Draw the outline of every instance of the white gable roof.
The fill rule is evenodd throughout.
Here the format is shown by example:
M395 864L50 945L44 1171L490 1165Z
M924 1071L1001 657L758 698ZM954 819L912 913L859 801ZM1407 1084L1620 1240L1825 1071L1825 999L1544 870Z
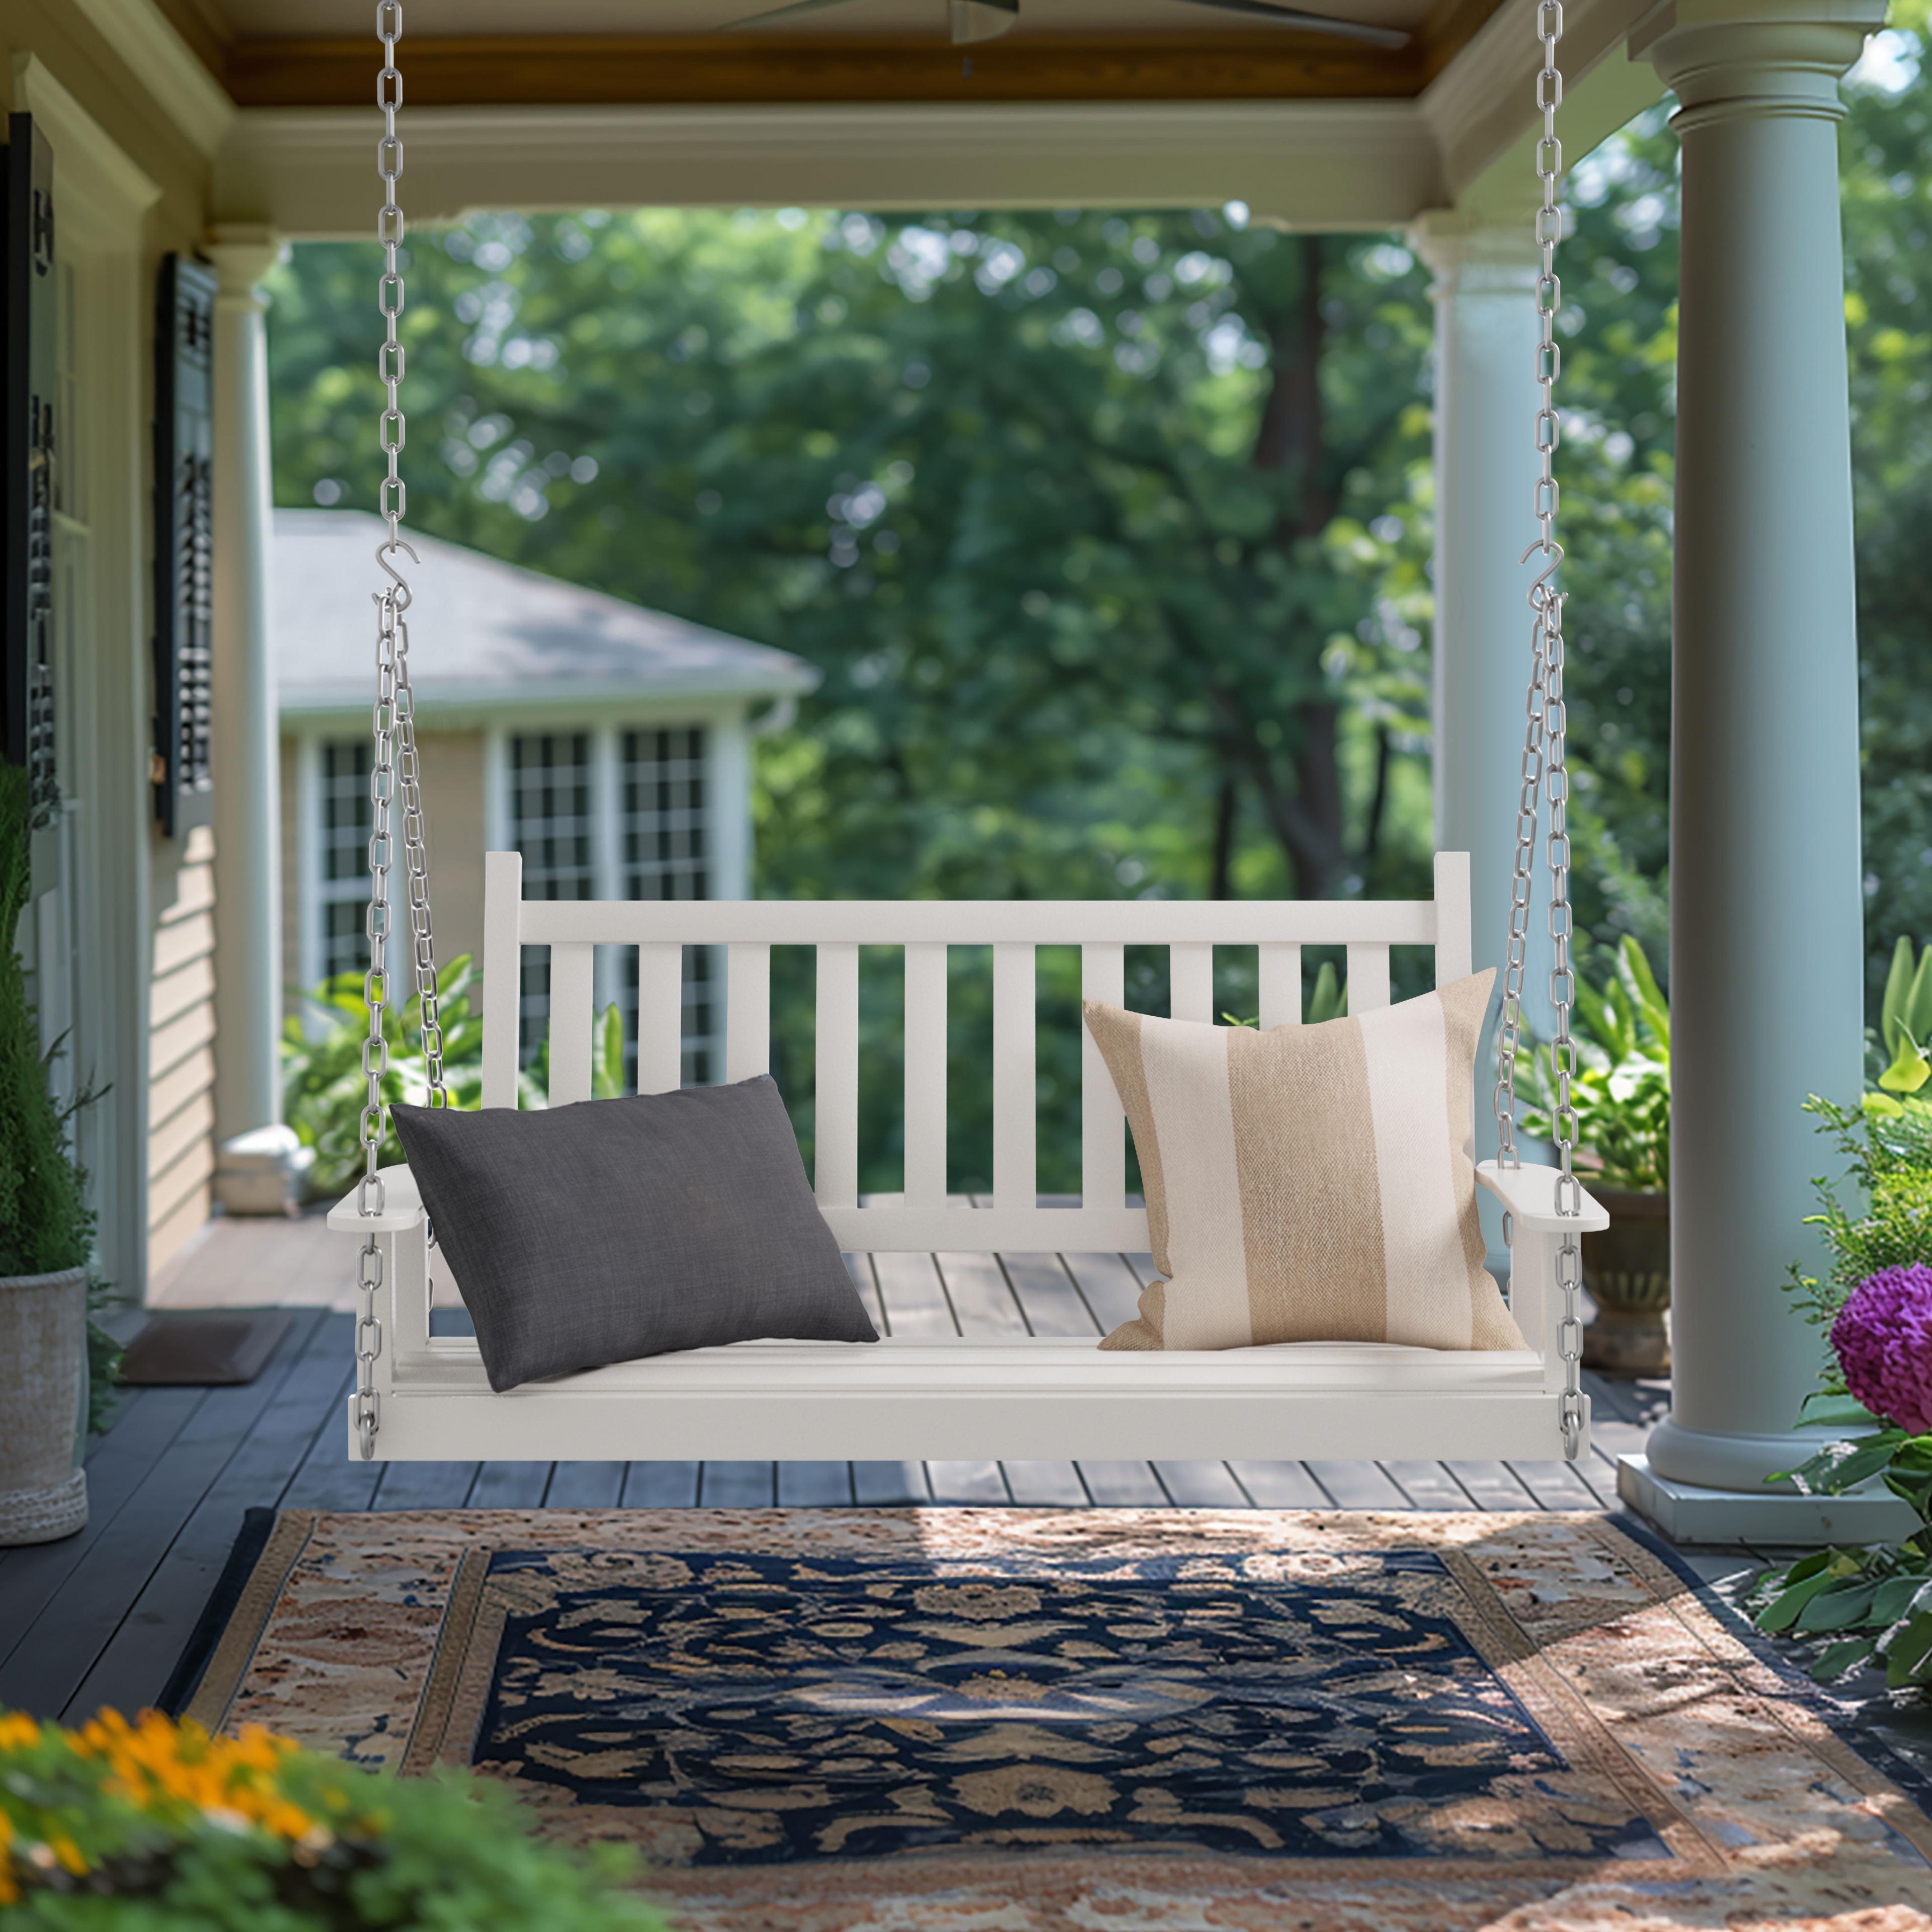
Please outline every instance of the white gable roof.
M415 598L409 620L410 671L419 712L516 711L584 704L587 712L623 700L770 699L809 692L819 673L802 659L405 529L421 564L404 563ZM373 592L382 580L374 553L385 531L380 519L363 512L278 508L274 514L272 564L272 633L282 715L366 710L374 697Z

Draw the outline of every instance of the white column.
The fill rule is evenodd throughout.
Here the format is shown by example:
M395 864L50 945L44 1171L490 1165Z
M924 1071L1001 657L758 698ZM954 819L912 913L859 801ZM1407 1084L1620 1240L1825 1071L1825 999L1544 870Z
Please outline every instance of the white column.
M220 230L206 251L219 272L214 350L212 772L216 848L216 1132L222 1142L280 1121L278 1044L282 983L277 700L269 630L268 579L272 485L265 305L256 285L278 257L278 242L266 230Z
M1839 80L1883 17L1882 0L1823 7L1815 0L1696 0L1641 50L1677 94L1683 164L1671 766L1671 985L1673 1024L1673 1408L1649 1440L1651 1472L1674 1484L1762 1494L1763 1478L1792 1464L1797 1409L1815 1381L1819 1340L1790 1310L1780 1285L1792 1260L1810 1258L1810 1177L1828 1163L1801 1103L1812 1092L1850 1101L1861 1087L1863 988L1857 678L1851 488L1837 139Z
M1436 847L1470 853L1474 967L1498 970L1497 1010L1507 939L1531 655L1526 549L1534 538L1533 489L1540 470L1532 426L1540 402L1534 358L1539 334L1533 293L1538 260L1527 206L1520 221L1500 226L1450 209L1424 214L1410 229L1410 243L1432 271L1436 318L1433 768ZM1535 890L1523 1004L1530 1028L1547 1037L1547 887ZM1477 1158L1493 1156L1497 1135L1490 1103L1492 1066L1486 1040L1477 1085ZM1485 1229L1491 1250L1502 1250L1500 1214L1485 1196Z

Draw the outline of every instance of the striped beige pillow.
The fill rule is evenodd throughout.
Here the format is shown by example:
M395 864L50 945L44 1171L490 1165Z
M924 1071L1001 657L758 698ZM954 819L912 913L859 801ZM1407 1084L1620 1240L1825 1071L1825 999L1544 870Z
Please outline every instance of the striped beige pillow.
M1150 1017L1096 1001L1084 1002L1085 1021L1113 1076L1139 1154L1155 1263L1162 1276L1142 1294L1139 1316L1103 1339L1103 1349L1206 1349L1304 1341L1366 1341L1457 1349L1520 1349L1526 1345L1484 1264L1472 1154L1474 1064L1493 970L1359 1017L1264 1031Z

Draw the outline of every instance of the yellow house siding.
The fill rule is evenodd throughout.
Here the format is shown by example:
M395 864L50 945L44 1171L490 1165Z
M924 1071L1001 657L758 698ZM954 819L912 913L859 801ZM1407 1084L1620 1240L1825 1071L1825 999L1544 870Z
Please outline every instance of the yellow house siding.
M419 742L428 840L434 900L438 958L446 962L465 953L480 958L482 937L485 836L484 740L481 732L424 733Z
M485 800L484 735L472 730L422 732L418 747L439 961L446 963L463 953L481 953ZM318 890L321 832L320 800L305 801L318 823L304 826L303 788L300 778L304 740L286 734L280 739L280 777L282 812L283 900L282 920L285 987L306 985L316 976L313 962L303 957L304 894ZM406 932L406 902L401 851L400 801L394 814L398 851L391 883L395 931ZM361 735L356 726L346 724L314 733L316 747L356 741Z
M162 862L154 867L157 902L150 962L147 1146L148 1151L148 1269L152 1276L208 1217L213 1165L214 991L214 920L212 833L200 826L188 834L171 874Z

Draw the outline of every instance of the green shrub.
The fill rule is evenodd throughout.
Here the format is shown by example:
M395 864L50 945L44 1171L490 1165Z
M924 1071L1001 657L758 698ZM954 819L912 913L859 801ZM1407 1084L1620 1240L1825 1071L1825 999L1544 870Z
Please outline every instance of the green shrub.
M84 1265L89 1258L94 1220L86 1200L86 1178L70 1152L66 1118L51 1096L48 1056L41 1054L34 1009L27 998L24 967L16 950L17 925L30 890L31 845L26 773L18 766L0 763L0 1276L50 1274Z
M133 1723L108 1711L72 1732L16 1714L0 1714L0 1909L16 1932L357 1932L374 1928L514 1928L514 1932L662 1932L662 1918L625 1888L635 1879L636 1862L624 1848L604 1845L582 1856L536 1840L513 1796L503 1786L454 1772L410 1780L382 1778L250 1726L232 1740L147 1712Z
M364 1168L360 1127L368 1090L362 1060L369 1022L361 972L338 974L302 997L302 1008L286 1021L282 1045L285 1118L303 1144L316 1150L308 1186L317 1197L340 1196L354 1184ZM442 968L438 980L446 1087L452 1106L472 1111L480 1105L482 1026L473 997L481 980L466 954ZM404 1156L386 1109L396 1101L421 1104L428 1095L427 1066L421 1048L419 998L385 1006L383 1031L388 1055L382 1088L385 1116L380 1159L383 1165L401 1164ZM592 1079L593 1098L616 1097L626 1090L622 1016L615 1006L604 1008L596 1026ZM526 1108L544 1106L548 1085L548 1039L519 1077L520 1105Z
M1632 1192L1661 1192L1669 1187L1670 1079L1669 1006L1642 946L1634 936L1626 935L1616 954L1613 970L1600 986L1576 973L1574 1033L1578 1062L1570 1085L1578 1144L1601 1164L1588 1177L1592 1184ZM1553 1140L1556 1086L1550 1047L1544 1044L1532 1053L1530 1084L1534 1102L1525 1112L1524 1125L1532 1133Z
M1814 1096L1805 1104L1846 1164L1843 1176L1814 1179L1820 1206L1804 1222L1820 1229L1830 1259L1826 1274L1814 1276L1794 1265L1786 1285L1796 1304L1813 1325L1828 1330L1855 1287L1880 1270L1932 1259L1932 1108L1918 1106L1873 1107L1852 1109ZM1826 1395L1843 1396L1846 1388L1834 1360L1828 1358L1821 1378Z

